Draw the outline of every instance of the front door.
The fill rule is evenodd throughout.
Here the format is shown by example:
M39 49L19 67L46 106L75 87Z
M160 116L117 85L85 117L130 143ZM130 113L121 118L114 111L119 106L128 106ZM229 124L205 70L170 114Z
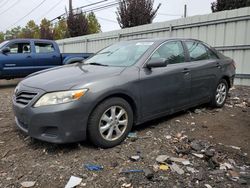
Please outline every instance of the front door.
M191 78L188 70L189 62L185 62L185 55L181 41L170 41L161 45L153 54L150 59L155 58L163 58L167 59L168 63L167 67L147 69L146 67L141 69L140 73L140 77L139 88L141 92L141 99L142 113L145 119L149 119L153 116L163 114L169 112L173 112L178 109L188 105L189 101L190 93L190 86Z
M21 41L23 42L18 42L12 43L7 46L8 47L10 48L10 52L5 54L6 58L4 58L3 63L3 76L6 77L21 77L25 76L29 74L29 68L32 64L32 59L33 55L32 54L30 42Z

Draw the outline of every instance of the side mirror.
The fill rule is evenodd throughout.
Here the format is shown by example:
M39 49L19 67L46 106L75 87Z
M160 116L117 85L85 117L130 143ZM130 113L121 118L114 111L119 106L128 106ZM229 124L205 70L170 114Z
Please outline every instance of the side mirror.
M150 69L153 68L162 67L166 67L167 65L168 64L166 59L164 58L155 58L150 60L146 63L146 67Z
M9 53L10 52L10 48L9 47L5 47L0 51L4 54Z

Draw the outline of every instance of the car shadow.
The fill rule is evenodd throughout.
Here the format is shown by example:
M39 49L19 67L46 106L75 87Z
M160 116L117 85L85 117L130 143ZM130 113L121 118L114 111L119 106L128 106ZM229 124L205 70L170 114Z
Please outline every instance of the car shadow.
M21 80L22 79L16 79L12 80L0 80L0 89L6 89L16 87L17 85Z
M141 124L132 128L132 131L142 131L146 129L153 129L160 124L164 123L165 122L172 121L170 120L174 119L178 117L181 117L188 114L192 113L196 113L194 111L197 109L207 109L211 110L212 109L208 104L204 104L204 105L197 106L189 109L174 113L175 114L168 115L152 120L149 121Z

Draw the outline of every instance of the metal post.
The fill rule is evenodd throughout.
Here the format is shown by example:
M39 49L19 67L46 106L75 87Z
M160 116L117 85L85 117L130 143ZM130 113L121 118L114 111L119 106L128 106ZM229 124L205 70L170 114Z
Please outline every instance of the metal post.
M188 17L187 16L187 5L185 3L184 8L184 18Z

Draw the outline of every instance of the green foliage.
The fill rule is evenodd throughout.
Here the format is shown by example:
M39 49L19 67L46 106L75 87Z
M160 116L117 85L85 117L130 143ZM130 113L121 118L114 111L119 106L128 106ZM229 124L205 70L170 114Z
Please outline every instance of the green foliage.
M11 39L19 38L19 37L21 33L21 29L23 29L19 26L17 27L10 29L12 30L7 30L5 34L6 39L10 40Z
M82 13L82 12L75 14L74 15L72 8L69 12L68 18L67 20L68 30L70 37L75 37L85 35L88 33L88 20L86 18L85 14Z
M0 32L0 43L4 41L4 33L2 32Z
M69 36L67 25L67 22L65 20L61 20L56 24L54 26L54 40L65 39L63 38L68 38Z
M225 10L229 10L245 7L250 6L250 0L218 0L214 2L213 2L211 7L212 11L212 12L216 12Z
M50 21L45 18L41 21L40 28L40 38L43 39L48 39L53 40L53 26Z
M98 21L94 13L92 12L91 12L87 15L88 25L88 34L98 33L101 32L101 26Z
M6 31L4 34L4 32L0 32L0 42L6 39L8 40L18 38L37 38L55 40L63 39L65 38L72 37L101 32L101 27L94 13L92 12L88 14L87 15L87 16L81 12L74 15L72 11L69 15L67 20L63 19L59 20L59 22L52 24L50 21L45 18L41 21L40 25L38 25L32 20L29 21L24 28L19 26Z
M35 24L36 23L32 20L30 21L29 21L25 27L21 29L21 31L18 37L19 38L40 38L40 35L39 26Z
M154 18L155 18L157 12L161 5L160 3L155 10L153 8L154 0L119 0L119 5L117 15L117 19L120 26L122 28L132 27L152 23Z

